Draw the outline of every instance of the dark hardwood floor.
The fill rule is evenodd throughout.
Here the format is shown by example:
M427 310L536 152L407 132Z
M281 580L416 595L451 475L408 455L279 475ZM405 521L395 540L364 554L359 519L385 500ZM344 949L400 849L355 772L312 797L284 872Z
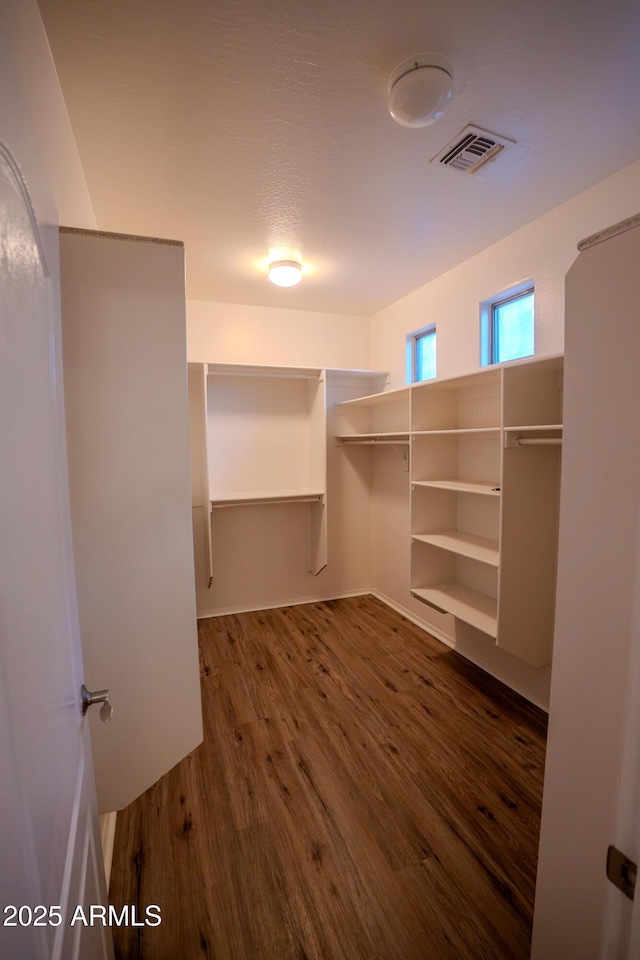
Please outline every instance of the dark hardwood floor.
M547 716L371 596L217 618L199 622L205 739L203 744L118 816L110 895L113 905L161 906L162 925L113 930L119 960L520 960L529 958Z

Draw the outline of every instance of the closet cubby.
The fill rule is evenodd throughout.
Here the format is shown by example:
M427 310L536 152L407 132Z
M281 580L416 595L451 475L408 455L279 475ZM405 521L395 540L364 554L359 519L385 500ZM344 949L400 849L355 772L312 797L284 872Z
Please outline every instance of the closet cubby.
M409 405L410 391L408 387L379 394L360 397L336 404L335 411L340 418L339 424L340 432L335 436L338 443L344 445L373 445L387 442L409 444L409 420L410 414Z
M448 613L472 625L493 638L497 636L497 593L498 585L497 568L433 545L418 542L414 539L411 547L412 595L443 613Z
M208 450L207 459L209 496L214 505L288 499L323 498L326 492L325 435L325 413L324 378L319 371L282 371L259 374L251 369L245 373L228 373L227 368L209 365L207 373L206 428Z
M561 431L562 419L563 358L554 357L503 369L503 391L504 429L510 432L517 432L517 428L521 427L528 433L538 428L554 427Z
M441 489L464 490L490 495L500 492L500 431L496 430L486 434L461 434L429 435L412 433L412 483Z
M413 541L426 543L457 554L497 567L499 562L499 537L500 505L498 497L477 497L472 494L419 487L413 491L411 520Z
M501 424L501 381L499 371L491 371L453 380L428 382L414 385L411 394L411 433L451 432L456 433L482 431L499 431Z

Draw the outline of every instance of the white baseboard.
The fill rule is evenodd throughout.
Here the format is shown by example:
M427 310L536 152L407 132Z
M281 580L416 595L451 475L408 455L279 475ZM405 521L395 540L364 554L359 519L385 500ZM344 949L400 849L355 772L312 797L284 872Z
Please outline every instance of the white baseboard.
M496 673L495 665L491 665L481 657L473 657L466 652L461 655L520 695L547 713L549 712L549 701L541 698L532 690L506 676ZM457 652L455 643L452 639L423 620L407 609L376 589L372 588L368 592L386 605L390 607L408 619L427 633L439 640Z
M361 588L339 593L333 593L329 596L324 595L310 596L304 598L286 599L266 604L253 605L199 612L197 616L198 620L249 612L254 612L262 610L275 609L282 607L301 605L317 602L323 602L365 595L373 592L368 585Z
M111 869L112 865L116 826L117 816L117 810L100 816L99 820L100 826L100 835L103 857L107 890L109 889Z

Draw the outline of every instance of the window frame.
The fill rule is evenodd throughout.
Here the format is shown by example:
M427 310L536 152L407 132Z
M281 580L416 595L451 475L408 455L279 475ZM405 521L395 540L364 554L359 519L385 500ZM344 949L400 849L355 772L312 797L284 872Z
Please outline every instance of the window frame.
M480 303L480 362L482 367L513 362L535 356L536 313L535 308L535 279L532 278L506 289ZM529 294L533 294L533 336L534 340L532 352L509 360L499 360L498 355L499 343L496 334L496 310L505 304L513 302L523 298Z
M406 340L406 351L407 383L422 383L437 378L437 328L436 323L432 323L427 326L421 328L407 335ZM435 359L436 357L435 368L436 372L430 377L418 380L417 375L419 366L418 353L418 345L421 340L432 336L435 338Z

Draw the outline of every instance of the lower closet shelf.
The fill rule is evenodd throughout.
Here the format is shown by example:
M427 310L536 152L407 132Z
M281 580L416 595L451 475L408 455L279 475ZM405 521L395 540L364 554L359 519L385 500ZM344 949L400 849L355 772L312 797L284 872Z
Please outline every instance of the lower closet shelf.
M495 639L497 635L497 601L493 598L456 583L451 583L425 588L412 588L411 592L412 596L475 627Z

